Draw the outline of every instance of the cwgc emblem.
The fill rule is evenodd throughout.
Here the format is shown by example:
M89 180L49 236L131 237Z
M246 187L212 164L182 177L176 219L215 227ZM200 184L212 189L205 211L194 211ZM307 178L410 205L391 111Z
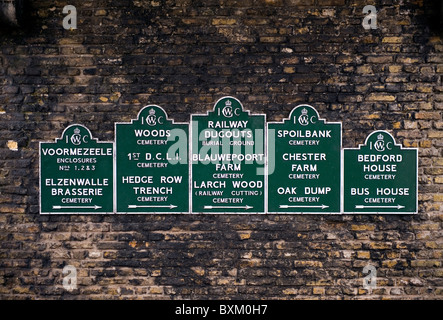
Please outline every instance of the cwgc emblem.
M309 124L309 121L308 112L306 108L305 108L301 110L301 114L298 119L299 124L303 126L305 126Z
M218 116L222 116L227 118L231 118L235 115L236 116L240 116L241 110L239 107L233 108L232 103L232 101L228 100L225 101L225 106L222 108L217 109L217 114Z
M377 136L377 140L374 144L374 147L376 151L383 152L385 149L385 145L384 138L382 134L380 134Z
M83 142L82 141L86 143L86 136L82 138L81 134L80 136L80 131L77 127L74 131L74 133L71 137L70 140L73 145L79 145Z
M224 117L231 118L233 116L232 103L230 100L228 100L225 102L225 106L222 110L222 113Z
M157 122L157 118L155 114L155 111L152 107L149 111L149 115L146 118L146 123L150 126L155 126Z

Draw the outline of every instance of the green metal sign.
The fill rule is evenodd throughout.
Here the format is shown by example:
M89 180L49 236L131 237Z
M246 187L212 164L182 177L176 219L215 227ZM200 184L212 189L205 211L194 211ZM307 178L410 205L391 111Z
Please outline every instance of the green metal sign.
M168 118L166 113L160 106L150 105L143 108L138 114L138 118L128 123L115 123L116 147L116 205L117 213L189 213L189 177L188 154L188 123L176 123Z
M417 180L418 150L414 148L403 149L401 145L397 145L391 134L385 131L375 131L368 136L364 145L360 145L358 149L344 149L344 213L417 213Z
M223 97L215 103L214 110L205 115L191 115L192 154L192 212L221 213L265 213L265 163L264 136L265 115L250 115L243 107L239 100L232 97Z
M40 142L40 213L45 214L102 213L113 213L113 142L99 142L93 138L89 130L81 125L71 125L65 129L60 139L56 139L56 142Z
M289 117L281 123L268 123L268 212L285 213L340 213L341 163L341 123L329 123L320 118L316 110L308 105L300 105L293 109Z

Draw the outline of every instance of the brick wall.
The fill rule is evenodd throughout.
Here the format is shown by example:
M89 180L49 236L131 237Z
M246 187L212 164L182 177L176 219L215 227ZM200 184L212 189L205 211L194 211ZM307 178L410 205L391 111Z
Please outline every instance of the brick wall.
M25 26L18 29L0 26L0 298L77 299L103 298L110 299L242 298L317 299L442 299L443 295L443 120L443 45L432 1L294 0L249 0L59 1L27 1ZM190 114L210 110L216 100L225 95L235 95L251 112L266 113L268 121L280 121L299 103L310 103L329 121L340 121L343 125L343 147L356 147L373 130L386 129L405 147L419 147L419 213L415 215L302 215L149 215L105 216L101 215L39 216L38 196L38 142L55 140L68 124L79 123L90 128L94 136L105 141L114 141L114 122L130 121L145 104L159 104L177 121L189 121ZM78 11L78 29L69 31L62 28L63 5L75 5ZM362 26L363 6L374 4L378 11L378 30L365 30ZM67 264L77 267L78 288L71 292L63 289L63 269ZM377 268L377 287L371 291L363 288L363 268L369 263Z

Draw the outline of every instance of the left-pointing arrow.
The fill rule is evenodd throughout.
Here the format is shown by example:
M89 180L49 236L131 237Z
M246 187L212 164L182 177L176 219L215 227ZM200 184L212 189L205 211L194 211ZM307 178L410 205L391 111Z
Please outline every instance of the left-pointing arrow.
M54 210L71 209L95 209L93 210L101 209L102 207L97 205L91 206L65 206L55 205L52 207Z
M169 204L171 205L128 205L128 209L146 208L167 208L172 209L178 207L175 205Z

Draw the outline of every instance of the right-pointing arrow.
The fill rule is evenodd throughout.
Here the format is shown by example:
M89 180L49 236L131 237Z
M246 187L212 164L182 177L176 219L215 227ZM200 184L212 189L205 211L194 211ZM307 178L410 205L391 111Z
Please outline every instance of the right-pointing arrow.
M304 205L279 205L279 208L283 209L292 208L320 208L322 209L329 208L329 206L323 204L321 205L316 205L312 206Z
M401 205L389 206L371 206L361 205L357 205L356 204L355 209L389 209L402 209L406 207Z
M243 209L248 210L253 208L253 207L248 205L244 206L211 206L207 205L209 206L204 206L204 209Z
M167 208L172 209L178 207L175 205L169 204L171 205L128 205L128 209L146 208Z
M102 207L97 205L89 206L65 206L55 205L52 207L54 210L71 209L95 209L93 210L101 209Z

